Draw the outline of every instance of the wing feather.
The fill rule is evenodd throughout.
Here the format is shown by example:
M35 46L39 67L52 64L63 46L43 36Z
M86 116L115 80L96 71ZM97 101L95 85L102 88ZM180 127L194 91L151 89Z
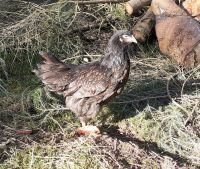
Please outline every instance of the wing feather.
M103 67L99 67L101 66L95 64L93 65L88 65L88 66L81 69L74 80L74 81L69 84L69 88L74 88L78 89L74 93L73 95L78 98L91 97L97 95L101 93L107 89L110 83L110 78L112 74L111 75L111 70L106 69Z
M58 60L58 59L47 53L43 52L41 54L44 60L43 64L38 65L38 70L34 70L37 76L41 79L44 84L48 86L50 90L55 92L64 94L66 96L70 96L72 95L78 98L92 97L101 93L107 89L110 83L110 80L112 75L112 71L108 68L106 68L102 66L100 66L99 62L95 62L83 65L77 66L79 65L69 65L62 62Z

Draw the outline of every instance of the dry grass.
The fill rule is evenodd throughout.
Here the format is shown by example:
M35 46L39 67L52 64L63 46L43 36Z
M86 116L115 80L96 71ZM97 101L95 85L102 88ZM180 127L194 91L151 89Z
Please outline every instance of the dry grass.
M141 59L138 61L133 60L133 63L137 64L137 70L134 70L130 81L130 85L124 95L123 101L116 102L124 105L136 111L129 115L127 120L120 122L122 126L126 123L126 130L128 124L128 131L129 130L139 138L143 140L156 142L160 148L171 153L179 155L190 161L194 164L198 165L200 164L199 137L199 103L200 99L199 94L199 66L191 70L182 70L177 66L170 63L168 59L160 57L160 60L157 54L157 58ZM138 90L138 86L141 86Z
M25 10L19 10L20 14L24 16L24 18L14 23L13 22L6 26L1 28L0 32L2 36L0 40L1 44L1 49L4 53L5 51L22 52L33 53L43 49L49 50L53 44L55 51L58 47L62 49L61 42L67 43L66 46L68 45L71 46L69 41L67 37L63 37L64 33L70 28L72 22L75 17L75 13L77 9L75 10L77 7L67 4L67 2L63 2L51 7L52 6L40 6L35 4L29 3L25 3L27 4ZM62 23L62 27L60 27L61 25ZM65 10L62 12L60 11Z
M2 73L0 77L0 133L0 168L109 168L191 168L200 165L200 138L199 129L200 125L199 94L199 67L189 70L184 70L159 53L157 44L152 42L145 46L140 45L130 53L131 67L130 79L123 94L103 109L103 113L97 117L95 124L102 126L103 135L100 139L76 137L74 131L80 124L74 115L65 108L61 98L50 93L41 86L35 76L31 74L32 65L37 61L35 54L40 50L49 50L60 55L67 62L78 63L83 63L85 57L92 61L101 56L108 40L114 30L127 27L134 22L125 15L122 5L112 5L104 4L80 6L63 1L49 5L38 5L21 1L14 1L21 4L20 10L14 13L10 11L10 17L16 17L15 22L9 21L0 25L0 40L1 48L0 69ZM20 129L30 129L34 131L32 135L19 135L15 132ZM84 35L80 30L85 30ZM3 11L4 14L9 12Z
M16 18L16 22L10 22L0 27L0 32L1 36L0 39L1 51L6 52L12 52L18 55L25 52L31 55L41 50L45 50L67 55L72 55L72 58L78 55L85 54L85 44L82 44L82 39L89 40L87 41L98 39L98 35L101 33L99 29L108 29L106 28L116 29L116 27L123 27L123 25L116 22L116 19L127 19L125 18L121 18L125 16L121 9L122 5L115 9L113 6L102 5L84 6L80 6L74 3L68 3L68 1L60 1L60 2L48 5L37 5L33 3L29 3L22 1L17 2L25 5L17 13L12 13ZM95 32L90 31L90 35L89 34L87 38L87 31L94 30ZM93 37L90 37L93 32ZM6 11L2 12L6 14ZM83 31L85 32L83 35Z

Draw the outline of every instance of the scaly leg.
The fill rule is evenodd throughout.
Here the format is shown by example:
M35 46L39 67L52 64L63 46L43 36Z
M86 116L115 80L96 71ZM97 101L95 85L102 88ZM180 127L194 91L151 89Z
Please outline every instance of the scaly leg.
M81 119L80 121L82 126L82 127L86 126L86 122L85 121Z

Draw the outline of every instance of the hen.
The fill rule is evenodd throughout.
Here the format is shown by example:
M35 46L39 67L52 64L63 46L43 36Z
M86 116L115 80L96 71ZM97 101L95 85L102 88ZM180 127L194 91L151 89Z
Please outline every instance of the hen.
M40 52L40 54L44 60L43 63L38 65L38 69L34 71L36 74L46 86L48 86L49 90L63 95L65 97L65 101L66 105L71 111L75 113L80 120L82 127L78 129L79 133L82 134L99 133L98 127L85 125L89 122L89 120L95 117L99 111L102 105L106 104L108 101L121 92L128 79L130 67L130 61L127 52L127 45L133 42L137 43L136 39L131 34L128 30L119 30L109 40L107 48L103 57L98 61L90 63L80 65L66 64L60 61L56 58L48 53L44 52Z

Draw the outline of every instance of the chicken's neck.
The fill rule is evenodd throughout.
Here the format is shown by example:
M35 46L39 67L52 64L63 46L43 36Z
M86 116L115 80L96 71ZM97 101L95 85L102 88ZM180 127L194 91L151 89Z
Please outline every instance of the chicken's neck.
M114 44L116 45L112 45L108 46L107 51L106 49L105 54L101 61L101 65L105 66L109 68L119 68L125 64L127 64L129 60L127 52L126 47L118 44Z

